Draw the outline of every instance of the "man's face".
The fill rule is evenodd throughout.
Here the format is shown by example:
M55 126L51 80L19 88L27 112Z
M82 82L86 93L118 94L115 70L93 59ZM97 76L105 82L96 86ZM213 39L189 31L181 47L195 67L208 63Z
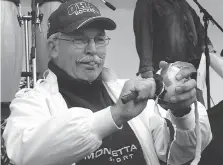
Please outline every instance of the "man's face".
M106 53L106 47L104 46L99 45L95 43L94 39L95 37L98 41L102 40L106 37L105 34L104 30L101 30L93 28L83 28L83 29L79 31L69 35L63 34L61 34L60 38L65 39L72 40L70 41L60 40L59 42L58 57L58 58L55 63L69 75L74 78L80 80L86 80L90 82L94 81L99 75L101 72L104 64ZM83 39L85 41L89 40L88 45L86 42L86 47L83 48L80 43L82 43ZM71 41L73 40L74 42Z

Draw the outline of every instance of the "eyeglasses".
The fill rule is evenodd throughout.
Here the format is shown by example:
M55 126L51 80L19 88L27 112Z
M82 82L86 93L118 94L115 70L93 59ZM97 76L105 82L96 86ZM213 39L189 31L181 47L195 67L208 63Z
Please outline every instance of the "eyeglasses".
M72 39L58 38L56 39L67 41L71 41L76 48L78 48L82 49L89 45L91 39L94 39L95 45L97 48L100 47L104 47L108 45L109 44L109 40L110 40L112 39L106 36L96 36L95 38L91 38L84 36L82 37L75 37Z

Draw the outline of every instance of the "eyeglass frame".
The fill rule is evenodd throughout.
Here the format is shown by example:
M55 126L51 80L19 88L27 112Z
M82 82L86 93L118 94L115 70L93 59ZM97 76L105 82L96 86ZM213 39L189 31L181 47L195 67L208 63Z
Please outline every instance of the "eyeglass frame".
M94 41L96 48L102 47L106 47L109 43L109 40L110 42L111 38L107 36L105 36L105 44L103 45L97 45L96 41L95 43L95 38L99 36L97 36L93 38L85 37L88 38L87 43L86 41L85 46L81 47L79 47L76 45L75 44L74 40L75 42L75 36L73 40L64 38L57 37L59 38L56 39L66 41L71 41L75 47L79 49L83 49L87 47L89 44L91 39L94 39ZM107 40L107 45L106 43ZM83 42L84 44L84 41Z

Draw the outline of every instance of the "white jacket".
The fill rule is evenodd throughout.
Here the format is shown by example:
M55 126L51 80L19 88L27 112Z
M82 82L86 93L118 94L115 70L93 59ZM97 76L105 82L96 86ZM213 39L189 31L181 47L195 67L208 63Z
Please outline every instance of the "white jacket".
M7 122L3 137L5 139L8 157L17 165L70 165L82 159L100 147L104 137L119 129L115 124L112 118L109 107L95 113L88 109L78 107L68 108L65 101L59 92L58 88L57 79L54 73L49 70L46 79L38 81L35 89L24 89L16 94L16 98L12 102L10 106L11 114ZM154 100L149 100L146 108L142 113L128 122L139 141L141 145L147 165L159 165L158 157L162 160L166 160L165 154L168 147L169 135L164 119L154 112ZM168 161L171 165L179 165L193 159L195 150L196 142L194 109L187 115L181 118L176 118L169 112L159 107L160 113L165 117L170 118L176 130L175 139L171 145L170 153ZM113 101L116 102L124 84L125 80L116 79L111 70L104 68L102 74L104 84ZM198 102L202 142L202 150L208 145L212 138L208 117L205 108Z

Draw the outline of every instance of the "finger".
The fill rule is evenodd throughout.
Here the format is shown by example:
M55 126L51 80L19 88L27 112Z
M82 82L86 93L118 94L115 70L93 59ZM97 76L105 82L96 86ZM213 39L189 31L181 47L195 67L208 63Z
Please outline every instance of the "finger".
M168 65L169 64L165 61L160 61L159 66L160 69L163 69L167 67Z
M175 95L170 98L170 102L175 103L188 100L191 98L194 98L192 97L196 96L196 89L195 88L189 91L184 93L178 94Z
M122 91L121 96L122 103L126 104L128 102L132 100L136 100L140 91L144 89L142 88L147 88L143 86L149 85L149 82L147 81L153 81L154 83L154 79L152 78L145 79L139 78L138 78L134 80L130 80L126 81ZM147 95L146 94L142 94L142 96L138 98L143 100L147 98Z
M196 100L196 96L192 97L189 99L178 103L178 104L180 108L186 108L192 105Z
M151 84L150 84L150 93L149 94L151 94L149 95L149 98L154 98L155 95L155 92L156 92L156 83L154 78L147 79L150 81ZM145 83L147 83L146 81ZM147 81L147 80L146 80Z
M142 81L141 80L139 84L138 82L135 86L135 91L139 92L138 93L137 101L138 100L145 100L149 98L153 98L154 97L156 85L154 79L152 78L148 79L146 79Z
M182 93L187 92L193 89L194 88L196 88L197 84L195 80L193 79L191 79L187 81L180 85L175 88L176 93Z
M169 103L168 106L169 109L176 111L186 108L192 105L196 100L196 96L192 97L190 99L176 103Z
M149 99L150 93L150 87L145 87L147 86L138 85L140 86L136 86L136 91L138 91L137 101L146 100L148 97Z
M185 78L187 79L188 78L193 74L196 73L196 69L192 67L186 67L182 69L176 74L176 79L179 81Z
M123 104L125 104L132 100L135 100L137 98L138 94L137 92L133 91L131 93L124 95L121 96L121 100Z
M130 93L132 91L136 91L134 90L135 88L134 89L135 80L129 80L127 81L126 81L123 87L122 92L124 92L123 95Z
M181 105L183 109L184 108L191 106L197 99L196 100L196 95L193 97L192 97L189 99L181 103L183 104Z
M145 103L149 100L147 99L137 99L133 101L135 102L133 103L138 104L144 104L147 105Z
M152 78L153 76L153 72L151 71L147 71L142 73L141 72L141 77L145 79L146 78Z

